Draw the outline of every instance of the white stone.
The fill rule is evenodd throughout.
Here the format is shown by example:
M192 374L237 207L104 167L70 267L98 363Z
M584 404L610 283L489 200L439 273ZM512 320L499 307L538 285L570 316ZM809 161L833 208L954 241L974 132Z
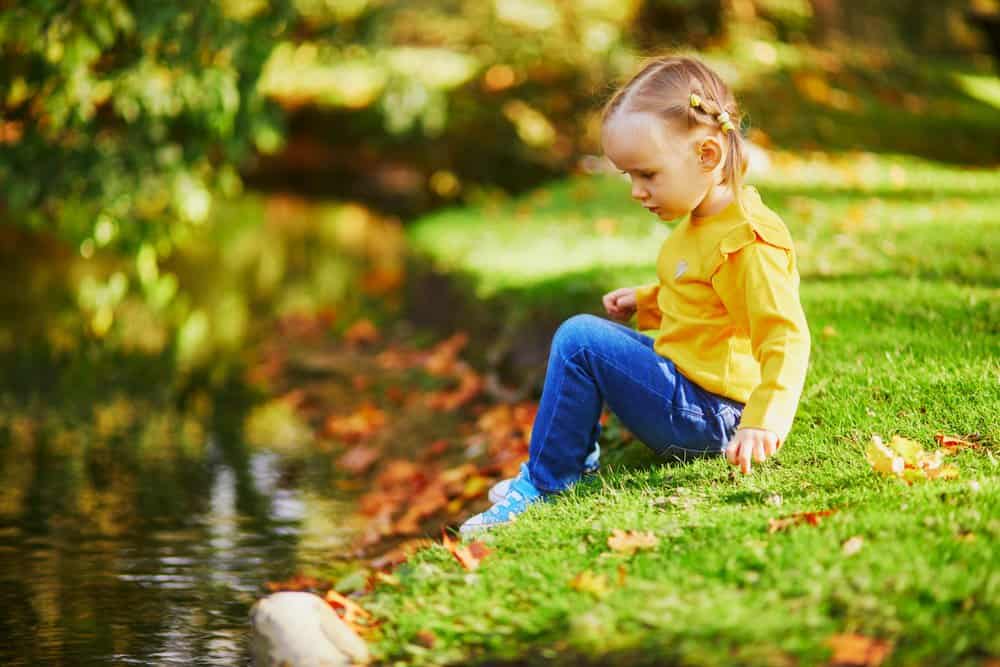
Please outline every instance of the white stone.
M369 662L370 655L366 644L332 609L323 599L314 594L301 592L279 592L257 601L249 611L252 628L251 649L255 667L338 667Z

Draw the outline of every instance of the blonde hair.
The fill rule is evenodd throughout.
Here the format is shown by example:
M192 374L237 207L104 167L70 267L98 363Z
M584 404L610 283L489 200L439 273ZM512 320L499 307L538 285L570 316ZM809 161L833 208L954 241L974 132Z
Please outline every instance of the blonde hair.
M651 57L645 60L640 70L630 80L617 90L604 106L601 117L602 128L616 114L626 112L646 112L663 119L677 127L685 127L689 131L699 126L707 126L723 130L726 145L722 174L723 182L731 187L739 209L745 214L741 193L748 162L747 146L740 130L742 116L733 94L717 73L696 58L675 55ZM726 132L717 116L726 111L732 123L732 130ZM693 94L699 98L697 107L691 104Z

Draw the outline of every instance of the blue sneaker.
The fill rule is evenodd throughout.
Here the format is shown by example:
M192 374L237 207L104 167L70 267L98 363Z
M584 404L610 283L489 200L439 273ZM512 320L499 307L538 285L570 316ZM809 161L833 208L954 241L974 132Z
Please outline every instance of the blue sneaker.
M526 464L522 464L522 473L513 479L504 498L487 510L468 519L459 528L461 534L466 535L481 530L510 523L532 503L544 500L545 496L533 485L527 474Z
M497 503L501 502L508 492L514 480L523 477L528 478L527 466L527 462L523 462L518 477L503 480L497 483L489 490L488 497L490 502ZM595 442L594 447L584 462L584 474L591 474L597 472L600 466L599 460L601 451L599 444Z

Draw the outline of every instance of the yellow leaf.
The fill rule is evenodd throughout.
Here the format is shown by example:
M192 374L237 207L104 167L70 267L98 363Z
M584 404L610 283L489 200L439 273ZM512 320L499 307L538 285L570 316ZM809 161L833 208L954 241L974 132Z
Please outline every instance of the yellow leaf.
M935 479L953 479L958 477L959 469L950 465L943 465L943 459L947 452L942 449L932 452L925 451L919 443L899 436L894 436L888 445L884 444L877 434L869 444L865 454L876 472L901 479L910 484L916 481Z
M611 590L608 580L605 574L596 574L588 570L585 570L576 575L569 583L570 587L581 592L588 593L599 599L605 597Z
M630 555L641 549L654 549L659 543L659 539L652 532L624 531L616 528L608 538L607 542L609 547L614 551Z
M897 436L893 436L889 444L890 449L903 458L905 464L913 466L917 465L924 451L921 445L915 441Z
M866 455L874 470L885 475L898 476L902 474L905 465L903 459L895 454L891 449L885 446L879 436L873 436L866 451Z

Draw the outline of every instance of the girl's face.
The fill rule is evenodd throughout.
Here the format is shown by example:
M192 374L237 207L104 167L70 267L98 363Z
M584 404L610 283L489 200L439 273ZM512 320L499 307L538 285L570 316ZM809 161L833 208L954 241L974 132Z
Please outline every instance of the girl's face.
M721 148L716 139L707 136L712 132L707 128L697 128L693 132L679 133L672 130L667 123L648 113L620 112L611 117L602 130L602 143L605 154L618 169L630 176L632 185L631 196L663 220L677 219L693 211L706 197L717 181L716 165ZM706 145L711 142L715 144L706 150Z

